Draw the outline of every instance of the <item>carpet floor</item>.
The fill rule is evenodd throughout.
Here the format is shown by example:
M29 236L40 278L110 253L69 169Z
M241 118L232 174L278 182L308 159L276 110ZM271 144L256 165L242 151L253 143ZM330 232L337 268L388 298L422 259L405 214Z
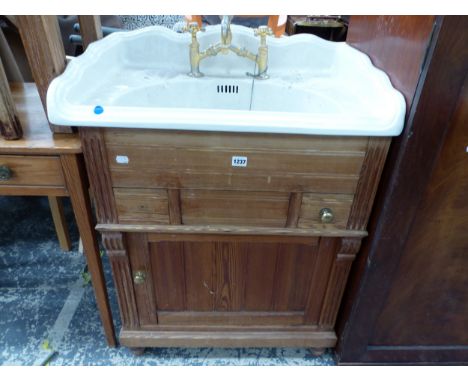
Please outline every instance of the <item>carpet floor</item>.
M231 365L336 365L332 351L316 358L305 348L165 348L149 349L141 356L136 356L126 347L110 348L106 346L92 287L83 275L85 259L78 251L78 235L68 198L65 202L65 211L73 244L72 252L62 252L59 247L46 197L0 197L0 364L7 365ZM107 256L102 256L116 330L120 330L118 309Z

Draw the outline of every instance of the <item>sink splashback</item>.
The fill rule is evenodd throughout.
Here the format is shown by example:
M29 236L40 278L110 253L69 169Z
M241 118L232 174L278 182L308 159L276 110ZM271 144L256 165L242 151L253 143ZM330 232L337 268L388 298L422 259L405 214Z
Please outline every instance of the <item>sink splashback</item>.
M63 74L52 82L47 95L48 114L51 123L80 126L172 129L339 135L397 135L402 131L405 108L403 96L393 88L386 74L373 66L368 57L345 43L328 42L312 35L296 35L289 37L267 39L269 49L268 80L255 79L245 74L255 72L255 63L231 53L208 58L201 62L200 69L205 76L201 78L188 77L190 35L177 33L163 27L155 26L131 32L115 33L90 45L84 54L72 60ZM233 45L256 52L259 44L251 28L232 25ZM218 25L198 34L201 50L219 41L220 31ZM96 115L97 105L102 112Z

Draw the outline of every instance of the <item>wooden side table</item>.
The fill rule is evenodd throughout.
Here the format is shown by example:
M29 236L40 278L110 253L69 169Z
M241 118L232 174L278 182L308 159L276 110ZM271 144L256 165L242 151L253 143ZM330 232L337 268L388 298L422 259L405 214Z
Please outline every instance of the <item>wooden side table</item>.
M35 84L31 83L23 84L19 83L12 85L11 89L18 116L23 129L23 139L6 141L0 138L0 195L33 195L48 196L52 202L51 206L55 224L60 217L60 205L53 206L57 197L70 197L78 228L83 244L84 251L91 276L95 294L108 345L112 347L116 346L115 336L112 318L94 225L88 189L87 177L84 165L80 140L77 134L53 134L50 130L48 122Z

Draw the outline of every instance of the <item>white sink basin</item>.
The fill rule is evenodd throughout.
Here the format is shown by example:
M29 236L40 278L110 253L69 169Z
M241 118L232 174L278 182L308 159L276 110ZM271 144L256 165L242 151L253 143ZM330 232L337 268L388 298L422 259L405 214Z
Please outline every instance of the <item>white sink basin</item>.
M393 88L386 74L372 65L368 57L345 43L334 43L306 34L267 39L269 49L268 72L270 78L266 80L255 79L245 74L255 72L255 63L232 53L207 58L200 63L200 70L206 76L194 79L186 74L190 71L189 56L190 34L180 34L163 27L155 26L131 32L115 33L89 46L84 54L70 62L64 73L52 82L47 92L47 107L49 119L54 124L78 126L171 129L337 135L388 136L399 135L403 127L405 108L404 97ZM256 53L259 40L249 28L232 25L233 44ZM220 40L220 26L215 26L198 33L201 51Z

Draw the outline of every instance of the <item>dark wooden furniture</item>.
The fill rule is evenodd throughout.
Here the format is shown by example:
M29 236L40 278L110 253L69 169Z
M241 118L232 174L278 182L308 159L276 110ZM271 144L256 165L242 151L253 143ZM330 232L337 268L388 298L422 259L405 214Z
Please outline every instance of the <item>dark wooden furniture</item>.
M5 140L0 138L0 195L47 195L51 204L54 220L61 219L61 207L56 198L70 197L78 228L83 244L85 254L92 280L98 306L109 346L116 346L112 318L105 283L88 192L87 178L83 162L81 144L79 138L76 134L52 134L35 84L12 84L12 98L15 106L16 118L20 123L23 129L23 138L16 140Z
M341 363L468 363L468 237L467 233L468 213L468 98L466 77L468 70L468 46L467 17L437 17L404 133L392 146L369 229L370 236L365 242L354 268L349 289L340 315L338 356Z
M317 16L295 15L288 15L286 25L286 34L291 35L303 33L313 34L330 41L346 41L347 29L347 17L337 16Z

